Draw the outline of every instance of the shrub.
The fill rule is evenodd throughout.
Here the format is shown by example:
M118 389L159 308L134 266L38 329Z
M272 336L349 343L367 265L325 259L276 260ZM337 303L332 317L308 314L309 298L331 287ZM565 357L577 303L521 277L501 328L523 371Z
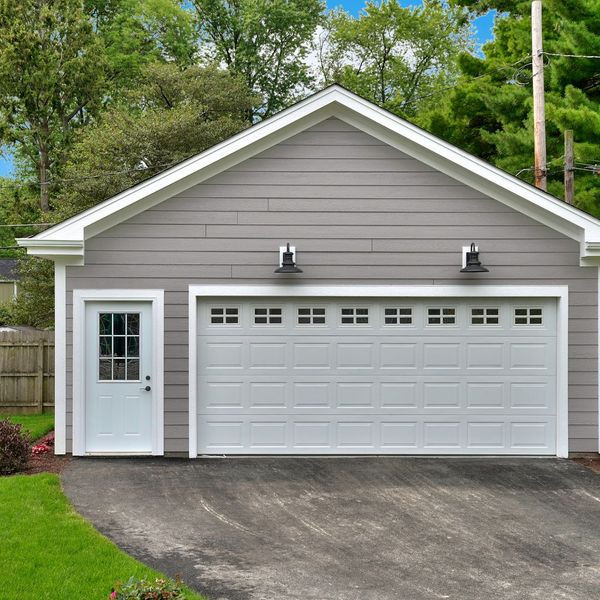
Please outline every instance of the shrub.
M131 577L126 583L118 583L109 597L110 600L185 600L185 596L179 580L175 581L163 579L156 579L153 583L145 579L138 579Z
M0 420L0 475L8 475L22 470L27 464L31 451L31 441L27 433L23 430L21 425L14 424L7 420Z

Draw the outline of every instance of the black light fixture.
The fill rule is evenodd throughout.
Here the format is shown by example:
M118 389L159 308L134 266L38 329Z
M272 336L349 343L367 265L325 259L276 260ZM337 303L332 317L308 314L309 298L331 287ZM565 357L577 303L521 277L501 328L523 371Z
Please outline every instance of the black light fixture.
M483 266L479 260L479 253L474 242L470 247L470 251L467 251L466 256L466 266L459 271L462 273L472 273L489 272L489 270Z
M286 249L279 249L284 251L280 253L281 257L281 265L273 272L278 273L286 274L303 273L302 269L296 266L294 259L294 251L291 250L289 242L288 241Z

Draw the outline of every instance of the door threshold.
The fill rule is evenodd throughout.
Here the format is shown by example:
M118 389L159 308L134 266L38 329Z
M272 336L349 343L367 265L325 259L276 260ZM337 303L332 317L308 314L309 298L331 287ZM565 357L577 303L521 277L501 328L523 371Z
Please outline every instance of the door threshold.
M82 456L99 457L117 457L140 456L153 456L151 451L137 452L125 451L121 452L115 451L117 452L95 452L87 452Z

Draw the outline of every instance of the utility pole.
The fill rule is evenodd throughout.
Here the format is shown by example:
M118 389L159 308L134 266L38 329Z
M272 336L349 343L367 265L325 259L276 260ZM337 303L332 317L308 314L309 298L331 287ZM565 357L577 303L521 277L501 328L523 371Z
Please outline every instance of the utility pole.
M533 0L531 9L532 25L532 62L533 78L532 82L533 88L534 132L534 172L535 186L545 191L547 187L546 170L546 147L545 124L544 79L543 49L542 42L542 0Z
M572 205L574 202L574 157L573 134L573 130L564 130L564 198L565 202Z

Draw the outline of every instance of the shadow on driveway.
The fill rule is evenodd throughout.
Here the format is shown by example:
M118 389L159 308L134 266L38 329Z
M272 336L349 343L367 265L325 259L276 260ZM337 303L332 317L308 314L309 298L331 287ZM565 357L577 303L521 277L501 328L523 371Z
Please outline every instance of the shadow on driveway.
M181 574L186 583L215 600L389 600L453 599L458 600L576 599L587 600L600 597L600 476L570 461L553 459L410 458L406 457L263 458L196 459L74 459L62 475L64 489L78 511L129 554L170 575Z

